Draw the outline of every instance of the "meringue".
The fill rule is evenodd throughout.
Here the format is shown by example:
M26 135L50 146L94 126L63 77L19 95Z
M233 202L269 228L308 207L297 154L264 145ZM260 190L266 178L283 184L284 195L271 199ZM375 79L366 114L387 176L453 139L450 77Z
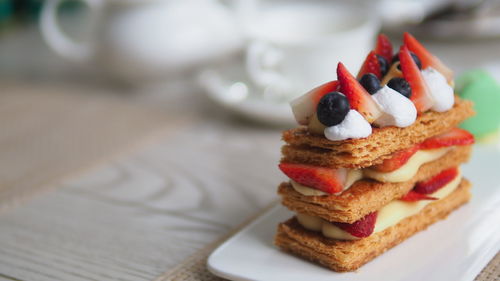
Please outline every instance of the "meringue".
M417 115L417 111L412 101L386 85L371 96L379 106L383 112L382 116L375 120L373 124L383 127L389 126L404 127L409 126L415 122Z
M370 136L372 132L372 128L370 124L358 111L351 109L347 114L344 119L341 123L334 126L329 127L325 128L324 133L325 137L330 140L335 141L343 140L351 138L362 138Z

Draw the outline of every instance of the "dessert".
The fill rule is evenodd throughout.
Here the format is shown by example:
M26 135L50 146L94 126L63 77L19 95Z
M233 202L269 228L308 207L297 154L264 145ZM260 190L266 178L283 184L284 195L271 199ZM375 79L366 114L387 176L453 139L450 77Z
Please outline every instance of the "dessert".
M457 125L473 115L472 103L454 94L453 72L410 34L405 33L403 44L394 56L392 44L384 34L379 35L375 49L368 54L359 72L354 76L342 63L338 64L337 79L318 86L290 103L297 122L302 126L283 132L282 158L278 168L290 179L280 184L278 190L283 205L295 212L295 216L280 224L274 241L278 247L299 257L313 261L336 271L353 271L417 232L442 219L470 199L470 182L463 177L459 166L470 158L474 136Z

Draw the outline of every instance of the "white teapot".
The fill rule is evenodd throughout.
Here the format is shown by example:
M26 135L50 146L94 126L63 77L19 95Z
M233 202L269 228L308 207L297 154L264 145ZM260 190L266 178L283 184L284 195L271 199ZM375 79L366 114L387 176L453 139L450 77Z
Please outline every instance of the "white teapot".
M92 64L96 69L112 76L131 81L165 77L167 75L184 71L200 64L240 49L243 45L243 37L229 8L214 0L80 0L89 7L90 14L91 40L79 43L69 38L61 29L58 19L58 9L63 0L46 0L42 12L40 23L43 36L50 47L61 56L76 62Z

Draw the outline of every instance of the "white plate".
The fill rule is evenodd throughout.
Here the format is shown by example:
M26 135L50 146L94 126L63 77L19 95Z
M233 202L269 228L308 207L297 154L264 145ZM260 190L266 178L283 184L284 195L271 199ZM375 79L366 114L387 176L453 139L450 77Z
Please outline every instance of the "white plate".
M277 224L289 218L293 214L281 206L277 206L254 221L215 250L208 259L208 269L218 276L234 280L271 280L275 281L312 280L316 281L329 280L384 280L388 281L399 280L411 281L432 280L473 280L500 248L500 152L492 147L477 146L474 151L473 158L470 163L463 166L464 175L473 182L473 197L471 202L454 212L445 220L430 226L427 230L420 232L362 267L358 271L350 273L336 273L278 250L272 243Z

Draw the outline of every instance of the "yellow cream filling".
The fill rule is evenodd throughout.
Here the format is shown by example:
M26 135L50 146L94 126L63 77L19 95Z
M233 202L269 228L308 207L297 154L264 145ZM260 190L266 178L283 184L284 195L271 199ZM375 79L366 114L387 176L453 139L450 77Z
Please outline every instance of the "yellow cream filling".
M369 168L363 170L363 175L368 178L374 179L381 182L404 182L409 180L415 176L421 166L426 163L431 162L440 158L446 154L451 148L450 147L441 148L430 150L420 150L415 153L405 164L396 170L391 172L378 172L373 170Z
M295 190L303 195L308 196L317 196L328 195L328 193L312 188L303 185L292 180L290 181L292 186ZM344 188L342 191L347 189L354 183L359 180L363 177L362 171L360 170L349 170L347 173L347 178L345 183Z
M381 208L378 213L373 234L382 231L396 224L407 217L414 215L421 211L426 206L436 200L423 200L414 202L410 202L399 200L395 200ZM354 240L359 238L352 235L331 223L318 217L311 216L303 214L297 214L298 221L303 227L312 231L322 232L325 237L342 240ZM441 199L447 196L457 188L462 178L460 169L458 175L451 181L437 191L429 195L429 196Z
M446 154L453 147L447 147L431 150L419 150L402 166L396 170L391 172L378 172L368 168L360 170L348 170L347 179L344 190L348 189L353 183L363 178L370 178L382 182L404 182L409 180L415 176L421 166L426 163L431 162L440 158ZM327 193L305 186L291 180L292 187L298 192L306 196L316 196L329 195Z

